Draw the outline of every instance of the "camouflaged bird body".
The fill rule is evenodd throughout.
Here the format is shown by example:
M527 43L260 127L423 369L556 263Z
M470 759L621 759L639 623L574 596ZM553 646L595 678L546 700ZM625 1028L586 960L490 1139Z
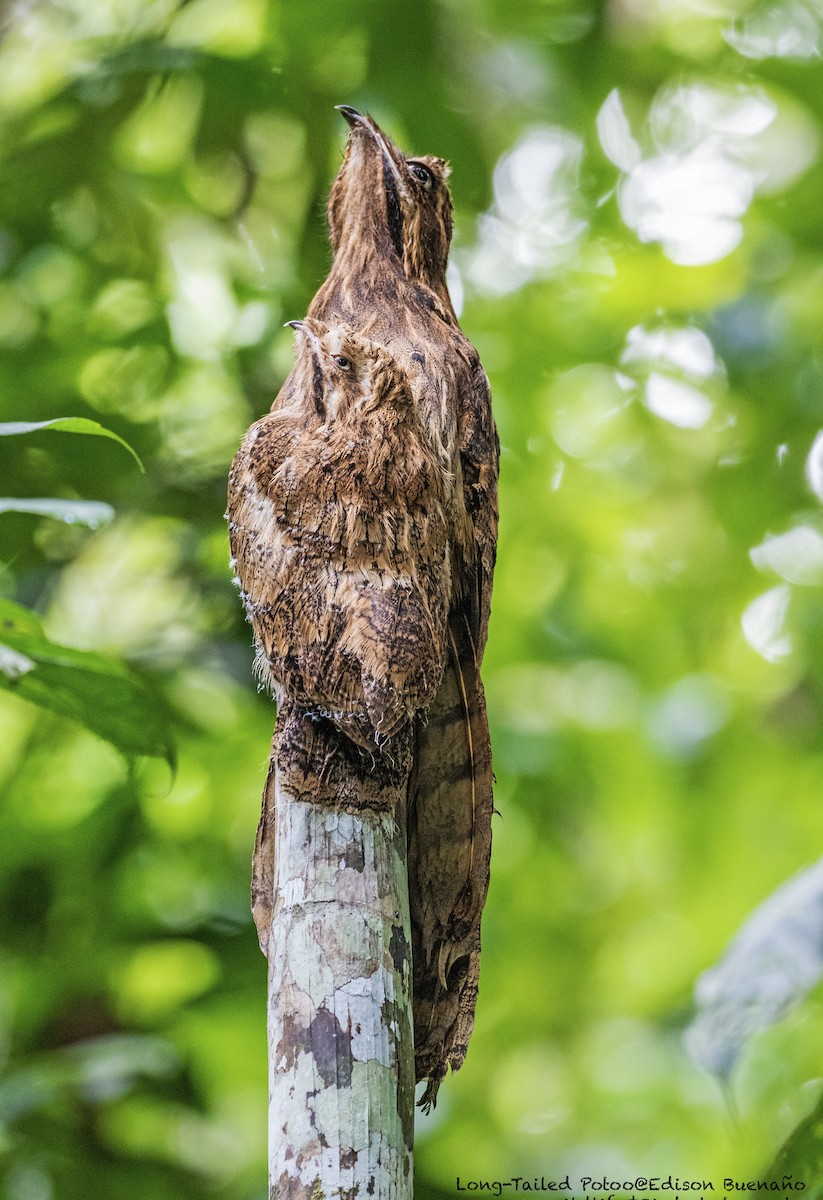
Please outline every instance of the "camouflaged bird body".
M314 322L323 335L314 346L307 336L298 350L297 378L305 372L304 357L312 359L310 398L298 388L294 400L252 425L236 459L230 480L231 544L246 609L256 635L258 672L281 700L286 694L310 714L327 717L357 744L373 753L430 705L440 685L447 652L447 609L451 586L450 550L444 515L445 478L437 452L418 415L407 381L389 354L362 338L338 333L334 346L351 357L350 379L335 367L327 343L335 335Z
M487 636L497 535L498 445L487 382L476 351L459 328L444 278L451 234L451 207L443 159L407 159L369 118L343 109L353 130L328 205L334 265L309 308L309 328L353 333L379 349L394 384L383 386L377 366L368 367L345 418L329 420L329 406L344 395L310 338L268 414L250 430L232 469L229 506L233 554L259 648L259 670L276 688L279 712L255 853L253 904L261 945L266 950L272 901L275 779L280 777L292 792L345 808L390 807L406 826L414 977L414 1035L417 1078L429 1080L423 1107L432 1104L445 1070L461 1066L472 1030L478 989L481 916L488 888L492 808L491 751L480 667Z

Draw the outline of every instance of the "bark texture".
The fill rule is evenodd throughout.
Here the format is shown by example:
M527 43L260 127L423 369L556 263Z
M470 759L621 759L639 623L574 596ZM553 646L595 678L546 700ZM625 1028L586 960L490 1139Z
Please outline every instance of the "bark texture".
M269 1200L367 1200L411 1200L414 1088L415 1078L411 1015L412 974L405 845L405 783L411 746L403 745L395 763L374 765L354 749L341 753L340 735L327 720L313 720L298 711L281 710L274 738L263 820L274 824L276 847L269 876L276 896L269 939Z

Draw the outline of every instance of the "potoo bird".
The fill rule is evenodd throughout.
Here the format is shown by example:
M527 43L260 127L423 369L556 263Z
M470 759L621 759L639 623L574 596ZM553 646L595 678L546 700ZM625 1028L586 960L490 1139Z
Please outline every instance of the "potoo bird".
M258 647L258 670L274 687L279 709L272 758L309 760L322 737L325 767L317 786L369 788L369 770L389 776L406 803L414 981L414 1036L417 1079L429 1079L423 1106L432 1104L445 1070L461 1066L473 1025L479 971L480 921L488 887L492 807L491 753L480 667L487 636L497 529L498 446L486 377L474 348L459 328L445 280L452 227L447 165L441 158L405 156L369 117L341 105L350 129L344 160L332 189L328 210L333 266L298 328L297 362L267 416L251 428L231 469L228 512L235 565ZM271 904L272 800L267 786L255 855L254 908L264 951Z
M301 338L297 357L311 361L312 391L296 396L293 404L266 415L248 430L228 483L232 550L245 604L256 635L258 672L276 693L281 688L309 714L326 717L362 749L378 753L398 731L428 709L443 679L451 573L444 506L444 468L416 409L405 375L386 350L356 333L309 319L293 323Z

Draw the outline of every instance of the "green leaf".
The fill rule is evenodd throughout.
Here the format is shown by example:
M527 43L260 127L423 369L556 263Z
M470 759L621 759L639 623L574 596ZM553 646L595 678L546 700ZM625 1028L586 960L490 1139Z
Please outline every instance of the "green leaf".
M143 755L163 757L174 766L174 750L168 731L168 720L158 699L145 684L121 663L94 652L84 651L50 642L42 632L36 617L15 605L3 600L0 604L0 687L44 708L72 718L114 745L128 757Z
M42 624L37 616L28 609L5 599L0 599L0 640L8 633L19 634L32 634L40 636L44 636Z
M71 524L82 524L92 529L96 529L111 522L116 514L114 510L108 503L96 501L75 501L52 498L21 499L20 498L0 498L0 514L7 512L17 512L50 517Z
M134 449L120 436L93 420L80 417L63 417L40 422L18 422L0 423L0 436L12 436L45 430L52 430L104 437L118 442L132 455L141 472L145 473L145 469L141 460Z
M783 883L749 915L718 962L702 974L696 986L696 1014L686 1033L686 1045L696 1063L726 1082L750 1039L780 1020L823 978L823 859Z
M798 1182L805 1182L804 1200L819 1200L823 1194L823 1098L818 1098L816 1105L791 1133L783 1144L775 1159L763 1177L763 1183L776 1183L779 1187L787 1176L791 1179L793 1189Z

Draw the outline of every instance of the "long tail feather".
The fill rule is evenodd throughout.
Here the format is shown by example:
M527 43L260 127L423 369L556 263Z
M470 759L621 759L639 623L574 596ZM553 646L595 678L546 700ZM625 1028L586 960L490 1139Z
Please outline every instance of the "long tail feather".
M479 972L480 921L488 887L492 805L491 755L484 696L471 635L462 613L454 613L450 627L451 656L444 679L424 725L419 725L409 807L409 867L415 982L415 1045L417 1077L431 1080L422 1104L433 1105L439 1083L449 1066L456 1069L462 1064L473 1025Z

